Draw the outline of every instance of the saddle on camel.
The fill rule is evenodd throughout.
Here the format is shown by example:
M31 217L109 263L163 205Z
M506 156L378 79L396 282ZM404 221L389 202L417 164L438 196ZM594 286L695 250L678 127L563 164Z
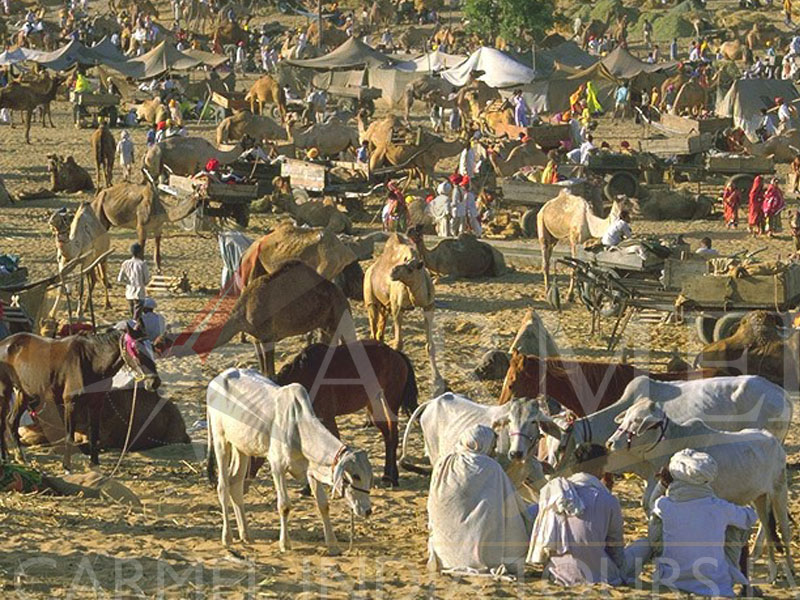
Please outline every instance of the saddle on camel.
M4 427L0 442L0 450L4 460L9 456L5 436L9 429L21 456L19 432L20 417L25 410L34 410L47 436L57 440L57 427L62 426L66 442L63 461L64 468L69 469L75 430L73 414L76 409L86 410L90 426L89 447L91 464L99 464L99 448L100 416L104 398L111 388L112 377L126 365L147 390L153 391L159 387L160 381L154 361L150 357L142 333L128 326L125 330L113 330L102 334L68 336L62 339L50 339L27 333L17 333L0 342L0 421Z

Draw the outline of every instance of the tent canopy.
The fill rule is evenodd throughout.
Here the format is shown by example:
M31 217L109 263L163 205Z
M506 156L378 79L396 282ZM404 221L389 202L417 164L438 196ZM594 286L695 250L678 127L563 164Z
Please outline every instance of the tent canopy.
M626 49L621 46L618 46L613 50L600 62L615 76L622 79L632 79L642 74L649 74L661 72L669 70L676 66L677 62L650 64L639 59L634 56Z
M362 69L366 67L377 67L391 64L393 59L369 46L357 38L352 37L329 53L323 56L310 59L286 60L285 63L292 66L326 71L339 70L349 70Z
M529 51L522 53L510 53L513 58L534 70L536 79L544 79L551 76L560 64L577 69L587 68L598 62L598 58L589 54L582 49L573 41L567 41L550 48L540 49L536 47L535 52Z
M595 84L599 102L607 110L611 104L611 97L619 80L610 73L602 63L597 63L591 67L580 70L566 67L561 70L556 70L553 76L547 79L536 80L522 87L523 96L528 104L538 112L546 112L553 113L569 109L569 97L583 84L590 81Z
M467 57L462 55L454 55L435 50L409 61L399 62L395 67L397 70L409 72L436 72L458 66L465 61Z
M470 55L465 61L456 67L442 71L441 76L450 83L459 87L466 85L469 81L471 71L481 71L485 73L478 78L492 88L503 88L528 83L534 79L535 71L496 49L488 47L481 47Z
M750 139L755 139L757 129L761 119L761 108L773 108L775 98L782 97L788 101L799 99L800 94L792 82L788 80L768 79L740 79L735 81L726 94L718 99L716 105L716 113L720 116L733 118L734 125L743 129Z
M128 77L136 79L148 79L161 75L169 70L188 70L204 65L213 68L217 67L228 60L226 56L197 51L185 52L180 51L165 41L163 41L147 53L123 62L108 61L104 64Z

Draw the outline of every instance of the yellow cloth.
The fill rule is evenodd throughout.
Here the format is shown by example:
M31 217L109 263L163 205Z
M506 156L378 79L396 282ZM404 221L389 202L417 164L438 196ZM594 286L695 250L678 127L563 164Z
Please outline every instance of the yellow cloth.
M553 183L553 177L555 173L557 166L554 160L549 160L542 173L540 182L544 184L548 184Z
M584 90L584 84L581 84L577 90L570 96L569 100L571 109L577 105L581 98L583 94Z
M598 100L596 91L592 82L591 81L586 83L586 104L591 114L594 114L602 111L603 109L601 105Z
M75 88L75 92L91 92L92 88L91 84L87 78L83 74L78 73L76 77Z

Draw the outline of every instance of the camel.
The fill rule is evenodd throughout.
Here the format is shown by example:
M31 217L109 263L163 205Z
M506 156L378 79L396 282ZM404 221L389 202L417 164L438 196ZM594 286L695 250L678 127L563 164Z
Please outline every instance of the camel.
M505 160L497 152L489 152L489 160L493 168L496 175L500 177L510 177L524 167L533 166L545 166L547 163L547 155L532 141L528 141L512 148Z
M214 32L213 36L213 46L219 44L220 46L237 45L241 42L248 43L249 39L248 32L237 23L228 21L218 26Z
M489 276L496 277L505 273L506 267L503 255L490 245L479 240L472 233L463 233L456 239L443 239L430 251L425 245L422 233L422 227L418 226L408 232L408 237L414 242L427 269L433 273L440 275L449 275L457 278L462 277L468 278Z
M255 278L246 286L227 315L226 304L230 307L230 296L220 302L222 308L215 313L224 318L224 322L200 332L190 330L155 345L161 356L184 356L194 354L206 354L230 341L236 334L245 333L255 338L256 350L262 372L270 378L274 377L274 344L290 336L306 334L317 329L322 329L324 343L332 344L335 338L340 338L345 344L356 341L355 329L348 302L341 290L300 260L291 260L282 264L275 272Z
M360 141L365 141L369 142L370 149L383 148L390 144L396 132L398 136L406 134L411 134L410 130L404 126L399 117L392 115L374 121L367 126L368 118L366 111L360 111L356 118L358 127Z
M345 213L339 210L335 206L319 200L310 200L298 205L295 200L288 185L287 180L279 176L273 179L273 186L275 190L272 196L271 204L292 215L293 219L300 225L324 228L336 234L352 232L352 223Z
M474 105L475 101L471 94L468 98L471 114L478 115L478 123L483 133L493 136L501 136L507 133L509 125L513 126L515 122L512 108L508 100L496 101L484 108Z
M660 89L660 98L662 98L662 108L665 104L665 100L667 97L669 89L672 86L676 91L681 89L682 86L690 80L683 70L679 70L676 74L668 77L662 82Z
M605 22L601 21L595 19L584 25L580 35L581 42L581 46L584 50L587 49L589 42L591 38L600 39L608 32L613 14L613 10L608 12Z
M204 169L209 159L217 159L221 165L227 165L237 160L244 150L243 143L239 142L227 151L216 148L204 138L192 137L173 136L152 146L146 153L143 160L143 165L146 171L154 178L158 178L166 166L175 175L191 176Z
M728 60L735 61L743 60L745 56L745 46L740 39L736 39L723 42L720 46L720 52L723 57Z
M106 122L104 120L92 135L90 139L93 150L95 160L97 175L97 188L101 189L112 185L114 163L116 152L116 142Z
M545 203L537 214L538 237L542 252L542 266L546 291L550 289L549 266L553 248L561 240L569 240L572 257L576 256L577 246L593 238L601 238L612 223L625 210L632 204L626 199L615 199L608 217L602 218L594 214L588 201L563 190L558 196ZM568 294L570 298L574 287L574 278L571 278Z
M427 31L421 28L414 27L410 27L398 37L397 42L402 49L407 53L411 53L412 50L417 49L424 51L429 36Z
M456 41L455 33L451 27L445 26L446 27L437 28L431 37L432 44L433 44L439 47L443 46L446 47L449 52L453 52L455 47Z
M700 368L716 370L719 375L735 375L746 374L762 376L790 391L796 391L800 377L798 365L800 334L794 333L787 340L781 332L785 326L779 314L764 311L754 311L748 313L742 318L733 334L710 344L705 346L695 360L695 365Z
M263 108L264 104L273 104L277 105L282 119L286 118L286 98L284 90L276 79L269 75L264 75L254 82L245 97L245 101L250 102L250 112L256 115L255 105L258 104L258 115L263 114Z
M452 109L456 107L454 99L449 97L452 86L442 78L426 76L412 81L405 87L403 98L403 114L406 121L409 120L411 110L415 100L419 100L425 103L428 108L434 105L439 107Z
M59 88L67 79L59 76L51 77L46 71L28 84L34 89L42 94L42 101L39 106L41 114L42 126L46 128L48 120L51 128L55 128L52 118L50 104L56 98Z
M437 368L433 335L434 304L435 294L433 282L412 240L403 234L393 233L389 237L380 256L366 271L364 279L364 299L368 315L371 337L383 342L388 312L392 315L394 326L394 338L393 345L396 350L401 351L403 346L402 325L402 311L419 307L423 312L426 334L426 345L436 396L444 390L444 382Z
M26 143L30 145L30 129L33 112L38 106L49 103L53 98L58 87L63 80L59 78L51 78L43 87L35 84L26 84L11 82L5 87L0 89L0 108L6 108L10 110L23 112L24 118ZM11 125L13 129L13 120Z
M156 185L149 183L145 184L121 183L106 188L99 192L92 203L92 208L105 229L109 229L113 226L136 230L138 243L144 248L149 235L155 238L154 260L158 272L161 272L161 242L163 227L168 222L173 222L188 216L195 208L195 198L191 197L173 206L167 206L161 201Z
M73 260L82 257L81 264L84 270L110 249L110 237L107 230L87 203L80 203L72 220L65 209L58 210L51 216L48 222L55 236L59 273ZM102 281L105 291L105 309L111 308L107 267L107 260L103 259L88 275L88 294L86 300L90 301L97 280ZM61 297L62 287L58 286L55 301L50 312L50 318L54 317ZM78 307L78 314L82 313L84 307L81 302Z
M460 140L446 141L435 135L423 131L418 144L396 144L392 143L382 148L376 148L370 159L370 170L380 167L384 160L397 167L402 166L411 170L419 179L423 187L429 187L437 164L442 159L458 155L464 147L464 143Z
M137 119L140 122L144 122L150 125L155 125L161 121L165 121L169 119L169 108L162 102L160 98L156 97L143 102L136 107Z
M184 5L183 16L186 22L196 31L205 34L208 23L213 21L214 16L210 7L207 3L196 0L192 0Z
M356 130L337 119L324 123L316 123L306 128L299 124L291 122L287 122L286 128L289 139L296 149L305 149L316 148L321 156L329 157L338 155L350 148L354 153L359 145L359 136Z
M395 9L390 0L373 0L367 15L367 21L370 27L378 26L389 23L395 16Z
M0 176L0 207L6 207L10 205L14 200L13 196L9 193L3 180Z
M335 48L346 42L349 38L346 30L346 26L337 27L327 21L322 22L324 23L322 34L322 39L320 42L320 36L318 20L312 20L306 31L307 43L312 46L317 47L324 45L330 48Z
M709 89L702 86L695 80L690 80L683 84L678 90L671 110L671 114L676 115L682 114L687 110L704 109L708 102Z
M300 260L312 268L321 276L332 281L350 265L358 261L354 252L331 231L320 228L297 227L290 222L285 221L280 223L269 233L253 243L242 255L240 271L242 285L246 286L251 279L262 274L274 272L287 260Z
M742 143L748 153L754 156L763 156L770 159L775 163L788 164L800 153L800 130L794 129L790 129L770 138L764 142L752 143L743 136Z
M486 83L476 78L481 76L474 72L470 76L469 82L456 93L455 103L461 113L462 121L462 126L467 127L469 119L478 120L480 116L480 108L495 100L502 98L497 90L489 87Z
M233 115L222 120L216 130L216 141L218 146L224 143L240 140L246 135L257 141L286 139L287 135L285 130L269 116L254 115L248 111L238 111Z
M48 161L48 171L51 177L51 191L73 193L83 191L93 191L95 188L91 177L87 170L77 164L71 155L64 158L55 154L47 155Z

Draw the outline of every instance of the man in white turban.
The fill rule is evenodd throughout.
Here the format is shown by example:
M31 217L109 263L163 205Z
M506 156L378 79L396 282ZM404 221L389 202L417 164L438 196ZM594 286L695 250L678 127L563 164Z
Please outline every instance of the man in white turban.
M655 582L687 592L707 596L734 596L733 584L748 585L748 580L738 567L740 553L749 536L749 531L756 519L755 511L750 507L742 507L721 499L714 494L711 484L717 477L717 464L711 455L692 449L685 449L672 456L668 468L670 481L665 495L655 501L649 527L649 540L651 552L657 555Z
M495 444L495 435L492 429L482 425L475 425L462 434L455 452L439 458L434 466L428 501L429 533L429 552L428 569L438 571L468 573L510 572L519 573L523 570L525 553L532 519L528 517L528 509L501 466L490 456Z

